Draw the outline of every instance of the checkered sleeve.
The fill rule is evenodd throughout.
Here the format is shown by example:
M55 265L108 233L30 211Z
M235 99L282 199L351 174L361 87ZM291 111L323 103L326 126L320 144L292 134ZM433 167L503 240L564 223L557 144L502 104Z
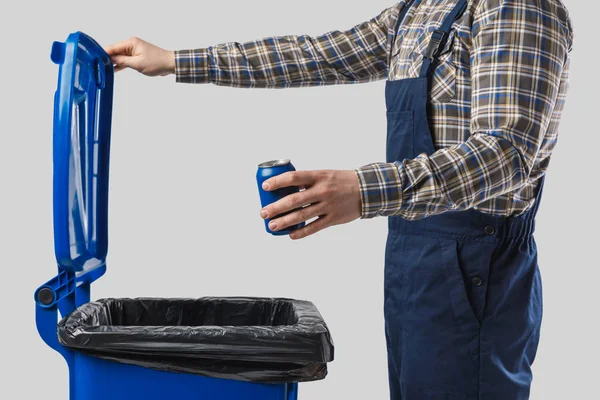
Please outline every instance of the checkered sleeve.
M347 31L334 31L315 37L305 35L274 37L243 43L232 42L194 50L180 50L175 52L176 68L176 81L187 83L212 83L225 86L244 87L280 88L368 82L385 78L388 70L388 54L399 9L403 8L405 0L385 10L378 16Z
M561 10L554 1L540 2L536 0L483 0L475 11L472 28L471 67L472 88L470 134L467 141L450 147L439 149L431 155L422 154L413 159L399 160L393 163L375 163L357 169L361 192L363 218L397 215L410 220L423 218L448 211L469 209L487 200L514 190L527 183L553 113L559 92L562 74L568 63L572 40L571 24L564 24L565 18L556 14Z

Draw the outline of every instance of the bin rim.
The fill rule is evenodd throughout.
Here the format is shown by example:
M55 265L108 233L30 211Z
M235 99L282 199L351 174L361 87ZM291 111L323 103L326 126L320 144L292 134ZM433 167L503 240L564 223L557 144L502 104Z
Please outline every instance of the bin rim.
M156 298L150 297L128 298L105 298L82 305L58 324L58 334L61 344L71 349L97 352L143 354L149 352L167 354L185 354L190 357L217 358L225 360L266 361L309 363L326 363L333 360L333 343L328 327L320 313L312 302L280 297L216 297L209 296L198 298ZM219 305L249 307L260 303L290 306L295 320L294 324L280 325L190 325L170 326L153 324L147 325L124 325L114 324L107 318L118 319L121 308L147 310L152 307L162 307L175 315L187 305L213 307Z

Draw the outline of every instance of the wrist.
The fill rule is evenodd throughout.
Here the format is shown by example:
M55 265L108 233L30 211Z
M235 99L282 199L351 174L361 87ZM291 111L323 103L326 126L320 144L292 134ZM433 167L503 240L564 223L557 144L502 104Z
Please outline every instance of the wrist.
M165 75L166 74L167 75L175 74L176 70L175 52L171 51L165 50L164 55L164 63L163 61Z
M359 217L363 219L364 213L364 203L363 196L361 188L361 182L358 170L356 169L350 171L353 176L353 193L354 197L358 199L358 203Z
M361 180L360 171L358 168L353 170L357 183L358 191L358 195L360 199L360 217L361 219L365 217L365 207L366 205L363 192L363 184Z

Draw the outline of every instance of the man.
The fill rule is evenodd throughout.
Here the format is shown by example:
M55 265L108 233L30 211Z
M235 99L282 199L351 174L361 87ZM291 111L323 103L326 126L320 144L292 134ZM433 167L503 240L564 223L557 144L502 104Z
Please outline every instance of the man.
M295 240L358 218L390 217L385 270L385 313L391 399L528 399L532 377L530 368L536 355L542 315L542 294L533 231L545 174L555 142L568 84L569 55L574 37L566 8L557 0L404 0L373 19L344 32L334 31L318 37L285 36L244 43L229 43L202 49L170 52L134 38L107 48L118 70L129 67L151 76L175 73L178 82L279 88L374 81L387 78L386 97L388 115L387 160L350 171L312 171L283 174L266 182L267 191L290 185L307 188L260 211L264 219L304 206L308 206L272 221L273 231L318 217L290 237Z

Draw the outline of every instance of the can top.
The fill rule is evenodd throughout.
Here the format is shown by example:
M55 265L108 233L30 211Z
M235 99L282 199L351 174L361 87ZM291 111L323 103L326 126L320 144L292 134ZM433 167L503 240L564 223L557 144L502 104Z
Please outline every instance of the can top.
M286 165L290 163L290 159L279 159L277 160L273 160L265 162L262 163L258 165L258 168L269 168L281 166Z
M59 66L58 81L54 101L53 154L54 182L53 186L54 214L54 237L56 258L60 270L87 271L104 266L107 253L107 214L110 136L113 90L113 66L109 57L98 43L82 32L75 32L69 36L65 42L55 42L52 47L51 58Z

